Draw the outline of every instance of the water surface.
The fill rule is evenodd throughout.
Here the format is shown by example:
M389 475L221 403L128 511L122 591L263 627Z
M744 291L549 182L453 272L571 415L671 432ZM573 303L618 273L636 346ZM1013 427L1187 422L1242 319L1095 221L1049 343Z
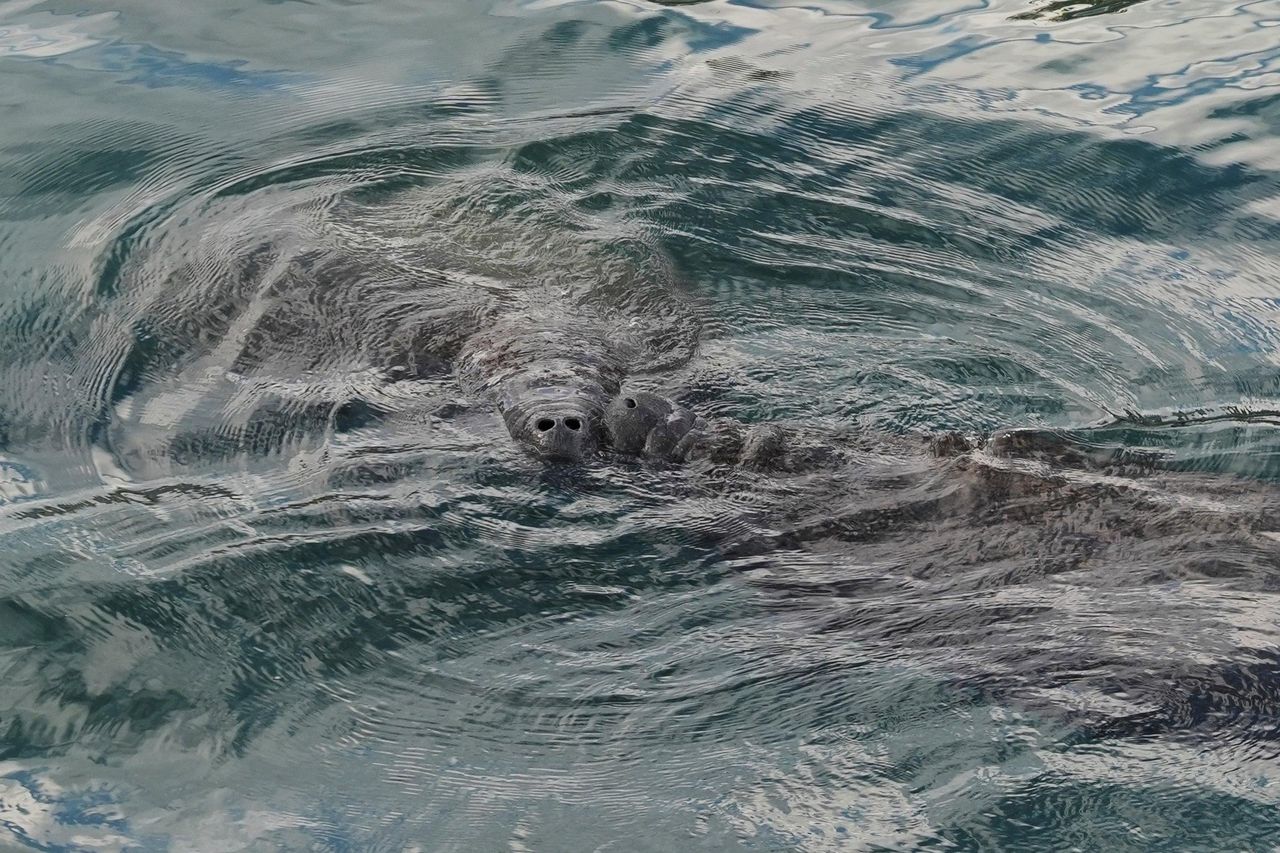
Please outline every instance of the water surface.
M428 850L1263 849L1276 838L1277 572L1269 547L1230 550L1226 518L1268 499L1275 480L1280 249L1276 7L1265 3L910 0L881 8L858 2L161 3L145 0L95 7L11 0L0 5L0 709L0 847L24 850ZM782 479L604 459L581 468L548 467L515 449L492 408L461 393L448 370L398 376L395 348L422 326L414 271L446 271L460 301L537 281L644 281L666 255L702 325L697 353L640 380L714 416L901 435L1010 426L1084 429L1096 445L1144 446L1178 470L1164 532L1149 546L1058 565L1075 540L1051 519L910 528L877 547L845 539L759 547L786 525L860 511L866 471ZM272 263L316 250L363 259L362 271L315 288Z

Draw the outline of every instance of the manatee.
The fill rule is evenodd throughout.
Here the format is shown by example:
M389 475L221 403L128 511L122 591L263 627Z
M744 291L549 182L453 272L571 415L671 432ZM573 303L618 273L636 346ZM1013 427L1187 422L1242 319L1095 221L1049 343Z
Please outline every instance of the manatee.
M435 485L449 482L438 455L407 456L382 428L356 438L349 468L298 452L300 435L334 450L333 434L421 406L478 444L509 435L541 458L575 461L604 450L664 466L689 465L691 476L655 477L658 530L717 550L716 571L742 572L779 619L762 642L795 641L774 658L836 673L877 661L900 662L971 690L1021 697L1033 707L1079 693L1167 697L1184 660L1202 660L1215 636L1250 636L1266 608L1245 606L1248 596L1274 589L1280 570L1275 490L1215 477L1167 473L1148 461L1104 452L1050 431L1004 430L989 436L908 436L800 421L754 424L708 414L627 384L637 374L659 374L688 360L698 340L697 316L665 256L642 235L591 221L557 231L562 209L529 211L529 178L498 172L393 199L346 200L254 214L262 202L246 195L149 242L150 255L128 259L117 298L77 363L105 388L113 452L153 428L159 462L183 465L261 457L262 481L246 490L268 506L255 515L201 494L193 504L247 527L349 528L384 552L397 547L415 553L457 515L457 501L422 501L415 481L377 501L349 499L355 487L417 471ZM318 470L322 500L292 503L280 516L274 503ZM446 433L425 416L402 434L413 453ZM547 539L580 542L558 528L575 522L558 515ZM474 497L476 484L468 467L454 493ZM237 604L252 615L260 597L246 594ZM314 584L291 570L274 581ZM1169 656L1170 637L1191 652ZM188 489L185 477L157 488Z
M474 397L493 401L513 439L537 456L551 461L580 461L593 455L607 441L603 420L606 409L630 374L680 363L692 353L698 329L695 315L675 288L671 268L656 248L648 246L647 276L631 277L621 289L607 279L586 285L579 294L539 291L537 301L525 297L490 314L462 344L456 356L456 374L463 390Z
M165 227L126 251L114 299L79 362L85 365L115 364L105 388L97 375L84 378L106 391L104 425L95 431L126 467L158 477L176 466L218 462L265 452L289 452L376 419L454 407L460 397L474 412L492 408L518 445L547 460L585 460L602 446L602 414L627 377L674 368L691 358L701 332L697 314L667 254L641 225L586 214L568 217L553 183L500 166L486 166L413 187L376 192L364 187L318 184L209 199L164 221Z
M1162 456L1151 451L1089 444L1085 433L1026 427L1009 427L970 435L947 431L902 436L851 426L828 428L797 422L744 423L728 418L707 418L671 399L656 393L624 389L603 411L603 438L611 449L619 453L658 461L720 464L758 472L791 473L837 468L877 456L983 460L990 466L1037 463L1041 481L1051 479L1054 471L1089 471L1110 476L1144 477L1159 471Z
M1256 698L1247 691L1224 688L1222 677L1264 679L1268 697L1276 692L1274 655L1257 664L1252 649L1239 661L1236 637L1251 637L1260 620L1271 630L1268 603L1280 573L1280 499L1273 484L1216 473L1181 470L1157 453L1091 439L1089 432L1007 427L988 434L901 436L796 423L750 424L703 416L657 394L626 389L605 408L605 432L617 452L667 464L720 465L731 474L747 469L765 476L694 477L746 518L698 528L733 569L740 570L788 628L827 640L805 644L805 666L816 665L808 655L828 655L833 669L879 659L905 662L943 683L1110 737L1178 731L1185 723L1207 731Z
M635 391L617 396L609 404L604 413L604 433L612 449L620 453L663 459L688 459L697 448L705 447L708 422L691 411L655 393Z
M740 469L764 473L791 474L824 469L834 470L869 455L906 447L916 450L920 442L852 427L827 428L799 423L744 423L728 418L707 418L657 393L627 390L610 401L603 415L604 436L610 448L619 453L660 461L732 466ZM952 432L939 436L924 436L925 446L934 456L954 455L971 448L966 439Z

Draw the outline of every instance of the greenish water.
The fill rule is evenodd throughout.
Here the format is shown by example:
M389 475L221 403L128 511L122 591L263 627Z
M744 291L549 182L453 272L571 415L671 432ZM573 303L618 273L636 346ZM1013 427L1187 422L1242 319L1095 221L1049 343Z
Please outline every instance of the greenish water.
M1266 850L1280 839L1276 754L1280 692L1280 535L1264 528L1277 475L1280 231L1276 9L1202 2L781 2L120 2L101 8L12 0L0 4L0 849L25 850ZM935 510L952 474L898 488L914 463L893 456L812 477L709 479L704 469L604 458L583 466L551 466L522 455L489 405L465 395L447 369L404 378L391 351L433 320L418 300L414 261L426 251L456 285L456 304L533 280L641 286L658 262L627 253L641 243L667 255L701 327L697 351L640 379L711 416L885 435L1022 426L1082 430L1095 445L1146 447L1178 472L1147 502L1046 516L1034 494L955 521ZM316 250L361 260L320 287L283 262ZM880 506L893 535L869 536L848 519ZM785 539L831 515L846 520L836 534Z

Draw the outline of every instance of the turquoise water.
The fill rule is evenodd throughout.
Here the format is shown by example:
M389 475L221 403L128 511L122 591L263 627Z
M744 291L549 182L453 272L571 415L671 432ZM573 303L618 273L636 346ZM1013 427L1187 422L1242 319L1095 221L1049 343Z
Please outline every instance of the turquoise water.
M1273 503L1280 338L1279 11L1270 5L1187 2L760 2L115 2L108 8L8 0L0 10L0 849L438 851L1271 849L1280 835L1276 762L1280 561L1255 520L1247 548L1233 519ZM517 285L601 280L635 289L669 265L699 322L698 350L638 379L710 416L884 435L884 457L806 477L729 476L605 457L583 466L550 466L520 453L490 406L463 393L447 369L399 374L395 347L432 322L415 289L424 251L450 282L453 307ZM1175 470L1150 499L1059 519L994 500L987 515L914 514L960 475L951 469L907 495L901 436L1004 426L1081 430L1095 446L1143 446ZM282 261L315 251L356 259L319 285ZM892 534L868 544L848 521L874 503ZM848 522L833 536L785 539L831 514Z

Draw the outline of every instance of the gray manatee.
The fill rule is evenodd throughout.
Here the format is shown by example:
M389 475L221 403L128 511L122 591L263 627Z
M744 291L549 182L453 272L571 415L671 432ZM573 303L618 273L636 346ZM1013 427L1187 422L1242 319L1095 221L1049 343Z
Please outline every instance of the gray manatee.
M922 445L934 456L954 455L972 449L968 441L955 433L924 437L919 442L855 428L825 429L794 423L768 423L746 424L727 418L706 418L658 394L644 391L625 391L610 402L603 417L605 440L615 452L657 460L733 466L748 471L783 474L837 468L893 447L917 449Z
M1034 707L1060 703L1063 696L1122 693L1148 699L1174 729L1189 706L1169 685L1197 689L1182 662L1204 660L1216 641L1234 658L1241 638L1274 636L1266 598L1280 579L1280 504L1271 485L1171 472L1041 431L1003 431L976 443L952 434L917 438L799 423L751 424L701 414L658 395L626 389L628 376L672 368L690 357L699 336L696 316L665 259L641 233L584 215L563 228L566 207L535 179L498 168L398 196L363 201L317 182L318 197L280 206L249 195L219 200L204 211L182 211L126 263L117 297L74 362L85 387L103 387L111 420L106 442L127 474L213 460L265 458L262 496L291 485L273 454L297 458L295 444L342 422L356 400L381 414L433 393L449 401L457 388L498 413L517 442L549 458L580 459L602 447L624 455L718 469L671 482L669 520L719 548L726 570L744 571L778 613L778 638L805 632L836 639L784 647L777 659L838 673L876 661L901 661L961 685L1019 697ZM398 475L398 447L335 472L316 457L327 487ZM401 520L400 501L347 501L343 489L332 501L345 518ZM417 547L420 525L378 524L379 546ZM1116 730L1142 732L1147 720L1104 710L1094 715ZM1204 680L1225 707L1232 705L1210 663ZM326 504L318 502L312 524L332 523ZM156 487L188 490L182 480Z
M637 391L618 396L609 403L604 415L604 428L612 448L621 453L661 458L688 459L696 447L704 446L708 422L691 411L655 393Z
M906 437L852 427L828 429L800 423L743 423L727 418L706 418L660 394L624 389L605 409L603 420L605 442L618 453L671 462L704 462L761 472L792 473L836 468L879 456L918 456L944 460L966 458L978 451L988 460L1014 460L1042 465L1046 470L1036 476L1047 484L1054 470L1079 470L1133 477L1147 476L1161 469L1160 454L1128 448L1091 445L1083 436L1057 430L1030 428L1002 428L989 433L966 436L952 430Z
M488 164L414 187L378 192L336 181L273 189L266 200L253 192L210 198L176 212L126 253L115 296L76 361L87 369L82 383L105 391L103 438L125 469L158 477L176 465L202 464L314 444L362 410L381 416L454 401L459 390L470 403L496 408L512 438L540 457L581 460L602 445L601 417L626 377L672 368L691 358L700 334L698 318L667 256L641 225L566 209L553 181ZM101 367L111 365L104 385Z

